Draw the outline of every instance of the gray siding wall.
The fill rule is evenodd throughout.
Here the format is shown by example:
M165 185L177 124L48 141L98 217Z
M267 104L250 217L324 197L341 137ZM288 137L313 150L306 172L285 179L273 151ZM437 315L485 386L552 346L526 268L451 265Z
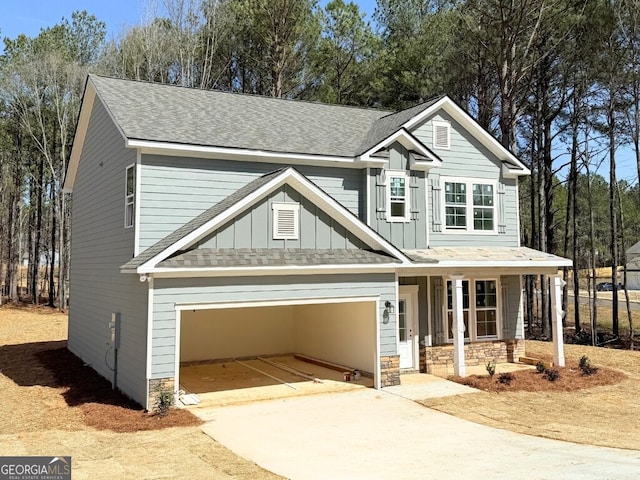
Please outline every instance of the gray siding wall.
M432 120L443 120L451 123L450 149L433 149L442 160L442 166L429 171L427 180L428 188L427 199L429 219L429 246L517 246L519 233L517 211L518 198L517 189L517 180L504 178L501 173L501 162L472 136L467 132L445 112L439 112L412 132L428 147L433 148ZM444 227L443 208L443 187L440 176L486 179L498 181L497 189L495 193L496 203L494 217L497 224L497 234L447 232Z
M214 232L200 241L197 247L208 248L302 248L327 249L365 248L364 243L348 231L341 225L291 187L286 184L267 198L255 205L235 219ZM295 240L273 240L273 215L272 204L279 202L300 204L299 225L299 238Z
M283 165L254 162L242 162L223 160L143 155L140 200L141 227L140 232L140 252L144 250L205 210L209 208L261 175L283 167ZM364 170L306 166L295 166L298 170L353 213L359 216L363 193Z
M524 320L522 306L522 292L520 280L520 276L516 275L502 276L500 279L501 283L502 295L503 338L512 339L524 339Z
M409 164L408 151L396 141L389 150L390 156L387 169L371 169L369 177L371 197L371 226L382 236L397 247L403 249L418 249L427 248L427 235L428 217L426 209L426 183L425 172L419 171L410 171ZM389 222L386 218L389 207L387 203L387 173L389 171L404 171L408 177L410 222Z
M182 279L155 279L153 300L154 306L152 364L152 378L173 377L175 368L176 304L195 303L238 302L319 298L332 298L348 296L371 296L380 298L380 310L377 315L380 322L380 355L395 355L397 350L396 335L396 323L394 317L386 325L382 321L385 300L389 300L395 303L396 288L394 274L372 274L364 275L346 274L334 275L264 277L210 278Z
M136 152L124 148L124 141L110 119L100 101L96 98L76 178L72 199L69 334L69 349L107 379L113 380L113 352L107 344L110 339L109 324L112 313L120 313L121 339L118 363L118 387L126 394L143 405L146 403L146 336L147 284L140 283L137 276L120 274L119 267L132 258L134 246L134 228L124 228L124 207L126 167L136 162Z

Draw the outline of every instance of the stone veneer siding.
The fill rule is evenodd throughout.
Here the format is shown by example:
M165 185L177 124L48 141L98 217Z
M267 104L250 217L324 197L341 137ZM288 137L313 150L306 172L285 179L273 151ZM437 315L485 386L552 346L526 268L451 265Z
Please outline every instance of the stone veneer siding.
M161 392L174 392L174 378L162 378L160 379L153 379L149 380L149 391L148 406L148 410L151 411L157 410L157 404L158 398ZM175 405L175 399L174 402Z
M384 387L400 385L400 369L399 367L400 359L399 355L394 355L390 356L380 356L380 364L381 386Z
M466 366L472 366L485 365L488 361L493 361L497 363L517 362L519 358L525 355L525 341L520 339L515 340L501 340L465 343L465 362ZM453 345L441 345L429 347L420 346L420 372L443 376L453 375L454 351Z

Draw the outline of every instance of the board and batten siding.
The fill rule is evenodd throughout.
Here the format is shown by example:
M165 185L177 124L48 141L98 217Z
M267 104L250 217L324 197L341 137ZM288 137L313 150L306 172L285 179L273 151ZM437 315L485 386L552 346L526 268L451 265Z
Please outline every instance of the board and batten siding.
M502 175L502 162L444 111L440 111L411 132L428 147L433 149L433 120L449 122L451 126L450 135L450 149L436 149L432 150L442 159L442 165L429 171L427 179L427 195L429 238L429 246L517 246L519 232L517 179L505 179ZM494 217L497 227L497 233L490 234L482 233L463 233L446 231L444 221L444 186L441 180L442 176L451 177L492 180L498 182L495 194L495 210Z
M89 124L72 195L70 278L70 294L68 344L70 350L108 380L113 381L113 351L108 344L110 340L109 324L112 313L120 313L120 348L118 354L117 387L142 405L146 404L146 380L147 284L140 283L136 275L122 275L118 268L132 258L134 249L134 228L124 228L126 167L136 163L136 152L125 148L123 139L100 101L96 98Z
M352 297L380 297L378 319L380 326L380 355L395 355L397 348L396 339L397 335L395 318L391 318L386 324L382 321L385 301L389 300L395 304L396 298L395 274L342 274L252 277L194 278L163 279L159 278L154 280L152 348L152 369L151 378L175 377L176 305L226 303L240 303L260 301L284 301L310 299L328 299Z
M352 249L365 248L364 243L348 231L340 224L312 203L289 185L285 185L269 196L256 204L233 220L198 242L197 248L298 248L321 249ZM273 211L272 207L274 203L292 203L300 205L299 217L299 234L297 239L274 239L273 224Z
M165 156L153 155L143 155L140 199L140 253L207 209L213 206L256 178L286 166L281 164ZM364 171L356 169L304 166L294 167L358 217L360 211Z
M408 152L406 148L397 142L389 148L389 155L388 166L384 169L370 169L369 183L371 208L370 220L372 228L388 241L397 247L403 249L422 249L427 248L427 234L428 220L426 200L427 184L426 186L425 172L410 170ZM408 178L406 188L408 192L409 204L405 206L410 210L410 219L406 222L398 221L390 222L386 220L389 210L387 190L388 189L388 172L404 172Z

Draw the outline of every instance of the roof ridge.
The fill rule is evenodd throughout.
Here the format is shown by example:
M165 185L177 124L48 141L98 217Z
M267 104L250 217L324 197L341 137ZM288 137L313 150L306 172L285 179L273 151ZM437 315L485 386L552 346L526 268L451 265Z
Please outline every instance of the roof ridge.
M229 91L216 89L208 89L182 85L156 82L145 80L139 80L92 73L88 76L103 79L112 80L145 85L163 88L179 88L190 91L198 91L208 93L232 95L241 97L261 99L268 101L292 102L322 107L351 109L365 111L375 113L386 113L380 119L398 112L380 108L338 104L295 98L274 97L253 93Z

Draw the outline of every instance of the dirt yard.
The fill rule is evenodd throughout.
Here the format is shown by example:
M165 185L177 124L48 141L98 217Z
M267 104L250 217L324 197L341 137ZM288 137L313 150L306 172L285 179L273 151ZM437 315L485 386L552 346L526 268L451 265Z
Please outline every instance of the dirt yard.
M637 402L640 397L640 352L571 345L565 345L568 363L573 369L582 355L588 356L594 366L616 370L622 373L621 380L609 385L567 391L563 389L530 391L512 391L484 392L441 399L431 399L420 402L426 406L482 424L526 434L580 443L629 449L640 450L640 417L637 410ZM549 360L552 355L552 343L526 340L526 356Z
M2 306L0 310L0 389L2 396L0 407L0 455L71 455L73 479L147 479L205 478L210 479L273 479L280 478L239 457L200 431L196 418L184 410L162 418L148 415L119 395L114 395L100 377L93 375L66 351L67 316L44 308Z

